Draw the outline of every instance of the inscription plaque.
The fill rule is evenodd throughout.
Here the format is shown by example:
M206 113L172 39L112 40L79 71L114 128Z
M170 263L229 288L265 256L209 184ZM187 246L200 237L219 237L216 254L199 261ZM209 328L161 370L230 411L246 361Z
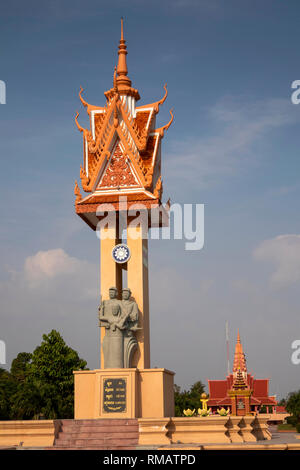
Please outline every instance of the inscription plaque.
M126 379L122 378L111 378L109 379L105 379L103 383L103 411L108 413L121 412L126 412Z

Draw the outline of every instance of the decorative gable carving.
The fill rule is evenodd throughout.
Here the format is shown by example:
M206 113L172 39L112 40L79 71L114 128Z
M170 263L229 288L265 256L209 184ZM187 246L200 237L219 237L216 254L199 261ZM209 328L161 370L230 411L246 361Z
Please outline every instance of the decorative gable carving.
M130 161L128 157L122 153L119 144L116 147L115 151L108 164L99 185L98 185L97 189L111 188L132 187L138 187L140 186L131 168Z

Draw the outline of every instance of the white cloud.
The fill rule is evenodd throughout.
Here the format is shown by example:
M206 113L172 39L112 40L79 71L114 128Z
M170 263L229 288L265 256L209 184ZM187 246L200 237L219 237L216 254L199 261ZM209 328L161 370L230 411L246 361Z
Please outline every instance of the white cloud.
M64 250L59 248L45 251L40 251L33 255L26 258L24 263L24 267L21 272L17 272L11 269L7 271L10 273L10 281L0 282L0 291L5 293L4 297L9 297L10 293L17 291L19 297L27 298L30 302L33 298L39 301L52 295L66 303L71 296L78 299L90 298L94 299L98 297L99 293L97 288L98 278L98 266L83 260L68 255Z
M49 282L54 285L63 278L64 282L74 282L74 284L81 280L87 279L88 275L92 272L94 273L96 267L88 262L68 255L64 250L59 248L45 251L40 251L33 255L26 258L23 272L19 273L19 278L26 282L30 288L34 288L41 287L41 284L46 283L49 289ZM85 286L85 282L83 280L82 290L92 292L89 285Z
M74 272L79 268L80 262L78 259L71 257L62 249L52 249L54 250L40 251L34 255L26 258L24 266L24 271L26 278L30 281L38 281L46 279L53 278L58 275L66 274L70 274Z
M26 258L21 271L9 270L10 279L0 282L0 292L1 304L0 308L1 322L1 339L5 340L7 345L8 365L19 351L32 351L40 341L43 333L48 333L53 328L60 331L67 343L78 351L95 366L99 367L98 360L99 356L98 345L99 336L97 310L99 303L99 265L69 255L61 248L52 250L42 251Z
M300 235L294 234L286 234L275 237L275 238L263 241L254 251L254 256L257 260L268 261L274 265L275 269L271 276L270 280L273 285L278 286L292 284L300 281Z
M234 99L228 96L207 110L207 119L211 121L212 133L210 137L203 136L196 139L185 140L175 143L173 152L168 158L173 161L170 170L171 176L182 180L183 175L190 183L197 181L197 185L206 186L213 184L222 177L232 175L252 165L257 165L262 158L258 144L262 142L265 135L281 127L299 120L299 115L288 100L274 99L251 102L242 97Z

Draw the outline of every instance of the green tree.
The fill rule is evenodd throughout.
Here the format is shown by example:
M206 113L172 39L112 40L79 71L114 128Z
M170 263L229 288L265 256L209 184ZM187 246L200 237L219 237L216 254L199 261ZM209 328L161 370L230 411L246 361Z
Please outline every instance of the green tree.
M287 401L285 398L282 398L278 403L279 406L284 406L285 408Z
M19 383L15 392L10 399L11 404L10 411L10 419L21 420L27 420L38 418L42 412L43 406L43 402L40 391L30 377L26 377L25 383Z
M6 369L0 368L0 420L6 420L10 419L11 402L11 398L16 391L17 387L17 383L12 376Z
M286 406L286 410L292 415L289 419L289 422L297 426L297 430L300 429L299 422L300 424L300 390L296 391L298 392L293 392L288 395Z
M47 335L43 335L43 340L41 345L36 348L30 357L21 352L13 363L13 372L19 383L16 393L12 397L12 401L11 416L15 419L32 419L42 414L46 419L67 418L73 418L74 409L73 405L74 399L74 380L73 371L86 369L86 362L79 357L77 352L68 346L63 339L59 332L53 330Z
M267 409L266 405L262 405L259 410L259 413L263 414L267 413Z
M183 400L180 386L174 384L174 391L175 409L175 416L182 416L183 410Z
M27 366L30 362L32 357L32 354L26 352L22 352L17 355L17 356L12 362L10 372L13 377L19 382L24 382L26 377L26 372Z
M201 408L201 404L200 400L201 398L201 394L205 392L205 386L201 381L197 381L196 383L191 386L190 390L186 391L187 390L181 391L180 387L175 384L174 387L175 409L175 416L183 416L183 410L188 408L192 410L195 409Z

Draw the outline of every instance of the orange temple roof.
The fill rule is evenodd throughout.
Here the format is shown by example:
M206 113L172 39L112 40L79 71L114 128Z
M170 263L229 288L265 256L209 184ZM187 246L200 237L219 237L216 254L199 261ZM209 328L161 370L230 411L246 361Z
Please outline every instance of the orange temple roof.
M255 379L252 375L247 372L246 361L241 341L239 331L238 334L235 350L233 366L233 372L224 380L208 380L209 396L208 406L215 408L227 406L231 406L231 399L228 392L237 389L241 390L246 389L251 390L250 405L256 406L269 405L275 406L277 403L275 397L269 395L269 379Z
M95 211L91 205L103 202L110 202L119 195L125 195L132 199L133 195L136 201L147 201L149 205L160 202L163 188L161 177L161 141L173 120L173 113L171 109L170 113L171 117L168 123L161 127L156 127L156 116L159 112L160 105L164 103L167 97L167 86L162 98L155 102L137 107L136 103L140 98L139 91L131 87L132 83L129 77L126 59L127 51L122 18L121 23L121 35L118 51L118 63L114 72L113 87L104 93L106 98L106 105L102 107L89 104L82 96L83 88L80 89L79 97L90 118L90 129L83 128L78 121L78 111L75 118L77 127L83 136L83 164L80 170L81 188L90 195L82 199L77 181L75 188L76 199L75 204L77 213L82 215L85 210Z

